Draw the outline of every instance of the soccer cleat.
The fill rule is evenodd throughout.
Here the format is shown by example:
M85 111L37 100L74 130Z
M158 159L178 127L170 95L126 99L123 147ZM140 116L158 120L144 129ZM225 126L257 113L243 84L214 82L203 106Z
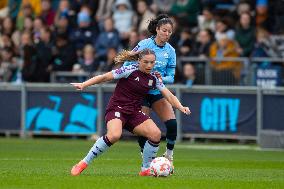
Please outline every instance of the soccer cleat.
M173 156L171 156L167 155L166 151L163 155L163 157L167 158L170 162L171 164L171 176L174 172L174 168L173 161Z
M151 172L149 167L147 170L146 168L143 172L142 169L139 173L139 176L151 176Z
M78 164L74 165L71 170L71 174L72 176L76 176L80 175L83 170L87 168L88 164L87 166L87 163L81 160Z

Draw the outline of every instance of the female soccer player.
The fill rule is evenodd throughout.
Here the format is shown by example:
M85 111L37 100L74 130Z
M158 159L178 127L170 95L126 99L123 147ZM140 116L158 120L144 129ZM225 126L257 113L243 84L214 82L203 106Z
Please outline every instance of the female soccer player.
M170 38L173 31L173 23L168 16L163 14L156 17L158 18L151 21L148 26L148 30L152 35L152 37L143 40L139 42L137 46L132 50L136 52L146 48L148 48L154 51L156 55L156 63L153 70L159 72L162 77L162 80L165 84L174 82L175 69L176 65L176 55L175 50L168 42ZM154 110L160 119L165 123L166 127L166 138L167 144L166 151L163 155L170 160L171 164L173 164L173 150L177 135L177 123L175 115L172 107L168 101L162 95L159 90L150 90L144 101L143 105L142 110L145 114L150 115L150 107ZM141 135L138 140L142 152L147 139ZM135 62L127 62L123 65L129 65Z
M109 148L113 144L118 141L121 136L123 127L133 133L147 138L143 153L143 158L141 171L138 175L145 176L150 176L150 166L151 160L155 157L158 150L161 134L160 130L150 118L141 111L143 100L151 88L152 89L157 88L172 105L181 111L186 114L190 114L189 108L182 106L178 99L177 99L151 71L155 64L155 53L151 50L145 49L134 55L129 52L124 52L117 56L116 60L120 61L131 60L138 60L138 64L135 65L125 66L102 75L96 76L82 83L70 83L79 90L81 90L92 85L97 84L115 79L119 79L118 83L106 109L105 118L107 129L107 134L99 138L83 160L82 160L72 168L71 173L74 176L79 175L88 165L93 159L97 157Z

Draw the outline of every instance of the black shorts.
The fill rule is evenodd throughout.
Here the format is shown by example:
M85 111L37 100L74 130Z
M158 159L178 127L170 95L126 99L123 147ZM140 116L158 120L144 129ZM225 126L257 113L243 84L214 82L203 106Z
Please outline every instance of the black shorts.
M153 103L163 98L164 98L162 94L152 95L154 94L147 94L147 95L143 102L142 106L145 106L151 108Z

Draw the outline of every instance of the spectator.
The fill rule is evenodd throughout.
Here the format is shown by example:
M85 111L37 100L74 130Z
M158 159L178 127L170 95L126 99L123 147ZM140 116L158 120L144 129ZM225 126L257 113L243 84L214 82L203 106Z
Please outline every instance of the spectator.
M128 0L116 0L114 9L113 14L113 19L115 28L117 29L120 35L120 37L122 41L123 46L125 47L128 41L129 37L129 35L134 25L135 26L136 25L136 21L137 19L135 13L132 9L130 4Z
M38 43L40 39L40 34L41 34L40 30L45 26L43 19L41 17L37 17L34 19L33 26L33 41L36 43Z
M170 19L172 20L173 24L173 32L172 30L173 34L172 32L171 37L169 40L169 43L175 48L173 49L177 49L178 47L178 42L180 38L180 29L178 28L181 28L177 26L179 26L178 23L177 18L173 16L171 16Z
M207 29L200 31L197 36L197 40L193 48L193 53L191 53L195 56L204 57L208 57L209 55L210 46L211 46L213 40L212 39L212 34L211 30Z
M266 0L257 0L256 3L256 27L263 27L269 29L270 29L268 21L268 1Z
M92 45L88 44L84 47L83 54L83 58L81 59L79 59L79 65L80 67L79 72L87 72L91 73L97 71L97 70L99 66L99 62L96 56L96 54L95 50ZM73 70L74 72L74 68L73 66Z
M230 27L228 23L228 19L224 18L225 19L218 20L216 24L216 29L215 36L216 40L218 40L220 35L221 37L224 33L229 39L234 40L235 36L235 31L232 29Z
M20 36L20 32L16 30L15 25L11 17L5 17L1 25L0 32L0 39L2 35L5 35L10 38L10 39L12 43L10 46L12 47L16 46L17 47L19 46ZM15 53L17 50L17 49L13 49Z
M198 27L200 30L209 29L212 31L215 31L215 27L216 23L214 17L214 16L210 7L205 7L202 12L202 15L198 16Z
M59 17L56 22L55 24L55 28L54 35L55 36L59 33L64 33L68 36L68 40L70 35L71 35L71 27L69 23L69 19L65 16L59 16Z
M194 66L190 63L185 63L183 66L183 75L182 84L184 84L189 87L193 87L192 86L195 82L195 70Z
M98 1L96 0L72 0L71 2L70 0L71 8L72 10L77 13L85 10L88 9L88 14L89 12L90 17L95 18L94 16L95 10L97 10L98 5ZM108 1L110 0L106 0Z
M107 18L104 22L104 31L101 32L98 37L95 44L94 44L96 49L97 55L99 58L105 60L107 57L107 49L110 48L114 48L118 50L120 43L119 33L118 32L114 27L112 18Z
M40 15L42 11L42 6L41 2L43 1L40 0L15 0L19 2L20 2L20 11L17 16L22 16L23 12L22 13L23 9L21 8L29 4L30 5L32 10L34 14L34 16L40 16ZM8 0L10 1L12 0Z
M22 2L18 0L9 0L8 3L9 15L12 19L13 20L15 21L17 17L20 10L20 7L23 2Z
M153 2L150 6L150 8L153 12L156 15L164 13L169 13L170 10L173 5L173 3L176 1L174 0L153 0Z
M259 28L257 29L256 38L256 42L252 53L252 57L279 57L278 48L277 50L277 45L272 42L269 32L265 29L263 28Z
M139 35L137 31L136 30L132 30L130 33L129 38L127 49L130 50L134 49L140 40L139 39Z
M244 2L240 2L237 6L237 16L239 16L243 13L247 13L251 14L251 7L249 3L245 1Z
M90 11L87 11L86 7L82 7L80 12L78 13L77 20L78 24L78 28L74 30L71 34L71 42L73 42L75 46L78 58L79 57L82 55L82 50L86 44L94 44L96 40L98 34L98 30L96 26L92 26L91 23Z
M155 18L155 14L151 12L151 11L148 6L145 0L139 0L137 3L138 18L137 29L138 27L138 32L146 31L148 26L148 22L154 18Z
M48 26L52 26L54 22L55 16L55 12L52 10L51 5L51 1L49 0L42 0L41 3L41 15L40 15L42 18L44 22L44 24L47 24Z
M214 71L218 74L218 78L219 78L216 84L231 84L235 84L240 78L240 73L242 68L242 64L240 62L232 61L212 61L211 64ZM233 40L229 39L227 35L225 34L221 34L223 35L220 35L217 41L213 43L210 47L210 57L213 58L235 57L238 57L239 55L237 51L237 47L235 42ZM227 81L224 80L229 78L226 77L230 77L229 79L233 79L232 83L229 80ZM220 76L224 74L224 77ZM234 75L230 76L230 74ZM228 82L230 83L225 83Z
M28 3L29 4L22 5L21 12L18 16L17 19L17 24L16 22L17 28L18 30L22 31L24 28L24 22L26 17L29 17L34 18L34 16L35 16L32 8L30 4Z
M239 26L238 26L236 30L236 34L235 38L237 42L238 42L240 46L239 50L238 50L241 55L241 56L248 57L249 57L253 49L255 41L255 29L252 25L251 22L251 18L249 14L250 13L242 13L240 16Z
M27 32L24 32L21 37L22 56L23 60L22 77L23 81L30 82L37 82L37 72L39 67L38 66L38 62L36 50L33 44L32 39L31 33Z
M53 51L54 60L52 65L50 66L50 70L55 71L71 71L73 66L76 62L77 58L75 49L72 44L68 42L68 35L67 37L66 33L60 33L58 34L57 34L55 43L56 43L55 49Z
M117 50L114 48L109 48L107 52L107 57L106 61L104 61L100 63L100 67L98 71L107 72L113 70L111 69L115 69L115 65L116 66L114 62L114 59L117 54Z
M56 13L54 22L56 26L59 21L60 23L60 19L63 18L67 19L70 24L70 25L75 26L76 26L76 16L74 11L72 9L71 11L69 0L60 0L59 5L59 7Z
M51 32L49 28L45 26L46 27L41 28L40 31L40 39L38 43L36 45L37 54L38 64L38 69L37 71L38 77L37 77L39 82L49 82L50 76L50 65L52 65L53 58L52 53L53 44L52 41L51 36Z
M110 17L111 17L112 10L112 6L114 2L114 0L109 0L107 1L103 0L99 0L98 3L98 8L96 12L95 18L98 23L103 25L104 20Z
M2 49L6 47L9 47L13 49L15 48L15 46L9 35L5 34L2 34L0 38L0 48L2 48Z
M24 20L23 26L23 30L20 31L26 32L30 32L30 34L33 30L33 18L29 16L27 17L25 17Z
M199 1L197 0L177 0L173 5L170 10L170 14L172 14L177 17L177 21L178 20L181 27L185 27L188 26L192 27L197 26L197 19L199 12Z
M192 52L193 42L192 38L191 34L192 35L189 29L190 28L187 28L183 29L180 35L180 38L177 44L178 45L177 47L177 51L178 55L185 56L189 56Z
M5 47L1 49L0 70L0 81L8 82L11 81L15 80L16 73L19 67L17 63L17 59L14 56L14 52L12 48L10 47Z

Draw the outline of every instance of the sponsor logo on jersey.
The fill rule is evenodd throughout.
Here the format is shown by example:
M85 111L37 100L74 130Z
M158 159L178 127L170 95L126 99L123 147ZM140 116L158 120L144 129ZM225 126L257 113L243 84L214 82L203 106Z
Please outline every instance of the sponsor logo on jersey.
M149 80L148 85L148 86L152 86L153 84L153 80Z
M132 51L136 52L138 50L140 46L138 44Z
M139 77L136 77L135 80L138 81L139 81Z
M122 68L118 68L120 69L116 69L115 72L115 73L119 75L120 74L121 74L126 70Z

